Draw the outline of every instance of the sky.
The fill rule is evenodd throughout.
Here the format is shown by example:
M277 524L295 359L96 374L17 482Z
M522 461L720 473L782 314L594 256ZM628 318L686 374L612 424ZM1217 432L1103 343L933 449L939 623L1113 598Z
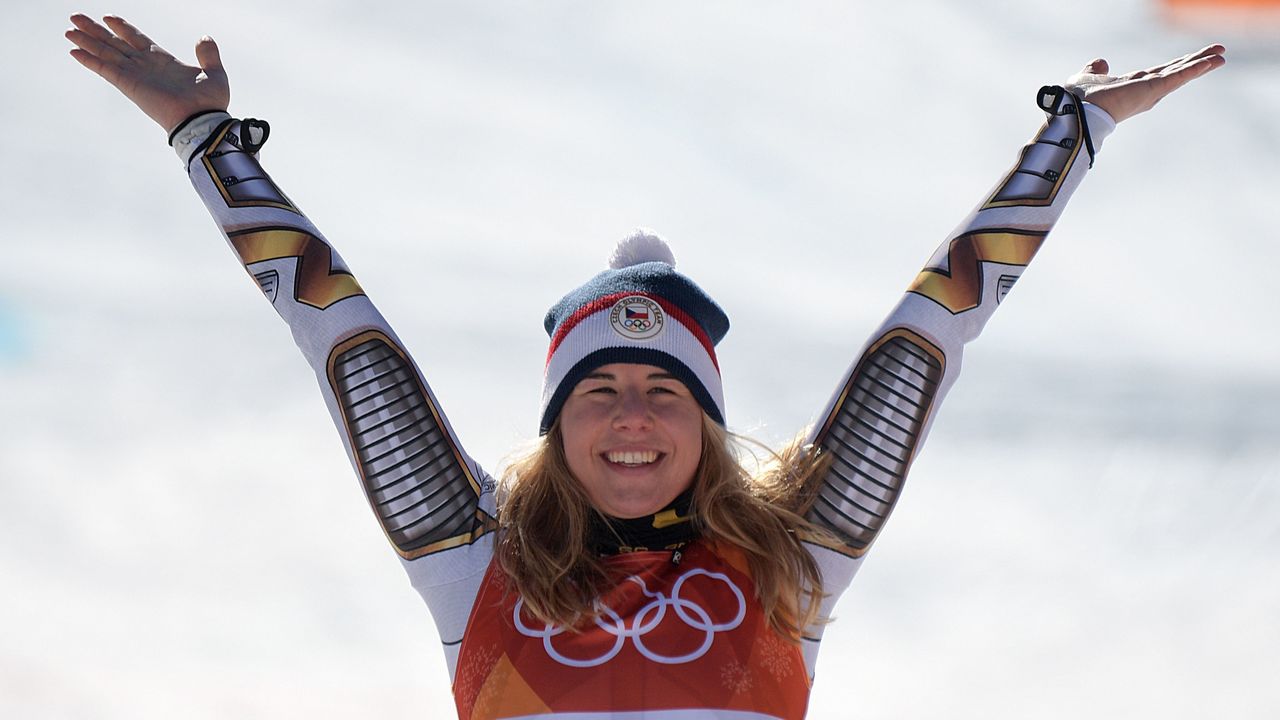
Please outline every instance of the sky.
M890 523L839 606L820 655L810 718L871 718L1131 716L1273 718L1280 710L1280 572L1280 339L1273 309L1280 234L1266 212L1280 189L1276 35L1168 25L1149 0L1047 2L332 2L224 3L205 7L139 0L61 8L29 1L10 9L0 56L0 244L0 578L0 716L41 718L448 716L452 702L435 629L369 512L306 366L285 329L220 239L158 128L65 53L69 13L120 13L183 58L203 33L219 40L237 114L271 121L263 164L334 244L421 365L465 446L491 471L535 433L547 306L603 267L614 242L638 225L657 229L686 271L726 308L734 326L720 347L730 428L778 444L812 421L867 338L938 244L1004 172L1042 121L1033 96L1100 55L1119 68L1144 67L1223 39L1230 63L1117 129L1039 257L964 358L964 372L941 411Z

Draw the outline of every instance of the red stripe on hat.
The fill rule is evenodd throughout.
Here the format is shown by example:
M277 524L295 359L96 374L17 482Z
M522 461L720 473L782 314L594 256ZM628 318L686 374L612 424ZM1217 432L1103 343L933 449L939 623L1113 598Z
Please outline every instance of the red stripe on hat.
M596 312L609 308L619 300L626 297L641 294L633 292L625 292L602 296L581 307L562 322L555 332L548 351L546 364L549 364L550 360L567 334L583 320Z
M661 297L641 292L621 292L600 297L581 307L566 319L555 332L544 365L549 365L551 359L564 339L572 330L578 324L595 313L610 309L619 301L628 297L638 296L648 298L658 303L668 315L679 322L694 335L707 353L718 373L720 372L713 344L701 326L680 308Z
M651 297L671 316L687 328L702 345L710 358L718 374L719 374L718 360L714 349L714 345L701 326L680 308L661 297Z

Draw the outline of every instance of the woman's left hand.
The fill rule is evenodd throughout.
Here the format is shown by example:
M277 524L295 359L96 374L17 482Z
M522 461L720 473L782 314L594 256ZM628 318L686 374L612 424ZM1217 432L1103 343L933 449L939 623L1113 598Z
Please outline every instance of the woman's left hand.
M1215 44L1160 65L1116 76L1110 75L1107 60L1096 59L1067 81L1066 88L1108 112L1117 123L1152 108L1156 103L1188 82L1224 65L1224 46Z

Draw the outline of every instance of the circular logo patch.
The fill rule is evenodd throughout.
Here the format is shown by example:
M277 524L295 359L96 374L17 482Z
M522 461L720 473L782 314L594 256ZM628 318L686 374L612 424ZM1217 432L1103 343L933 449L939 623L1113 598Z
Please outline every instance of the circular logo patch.
M631 296L619 300L610 311L610 323L614 330L624 337L633 340L643 340L655 337L663 330L665 317L660 305L652 299L642 296Z

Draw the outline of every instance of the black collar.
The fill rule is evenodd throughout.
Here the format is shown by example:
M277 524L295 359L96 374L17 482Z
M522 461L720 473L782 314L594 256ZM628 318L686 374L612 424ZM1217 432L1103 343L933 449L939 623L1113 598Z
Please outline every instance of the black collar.
M600 556L648 550L676 550L700 536L690 512L694 490L690 488L674 499L670 505L649 516L628 519L606 516L600 513L593 513L588 542Z

